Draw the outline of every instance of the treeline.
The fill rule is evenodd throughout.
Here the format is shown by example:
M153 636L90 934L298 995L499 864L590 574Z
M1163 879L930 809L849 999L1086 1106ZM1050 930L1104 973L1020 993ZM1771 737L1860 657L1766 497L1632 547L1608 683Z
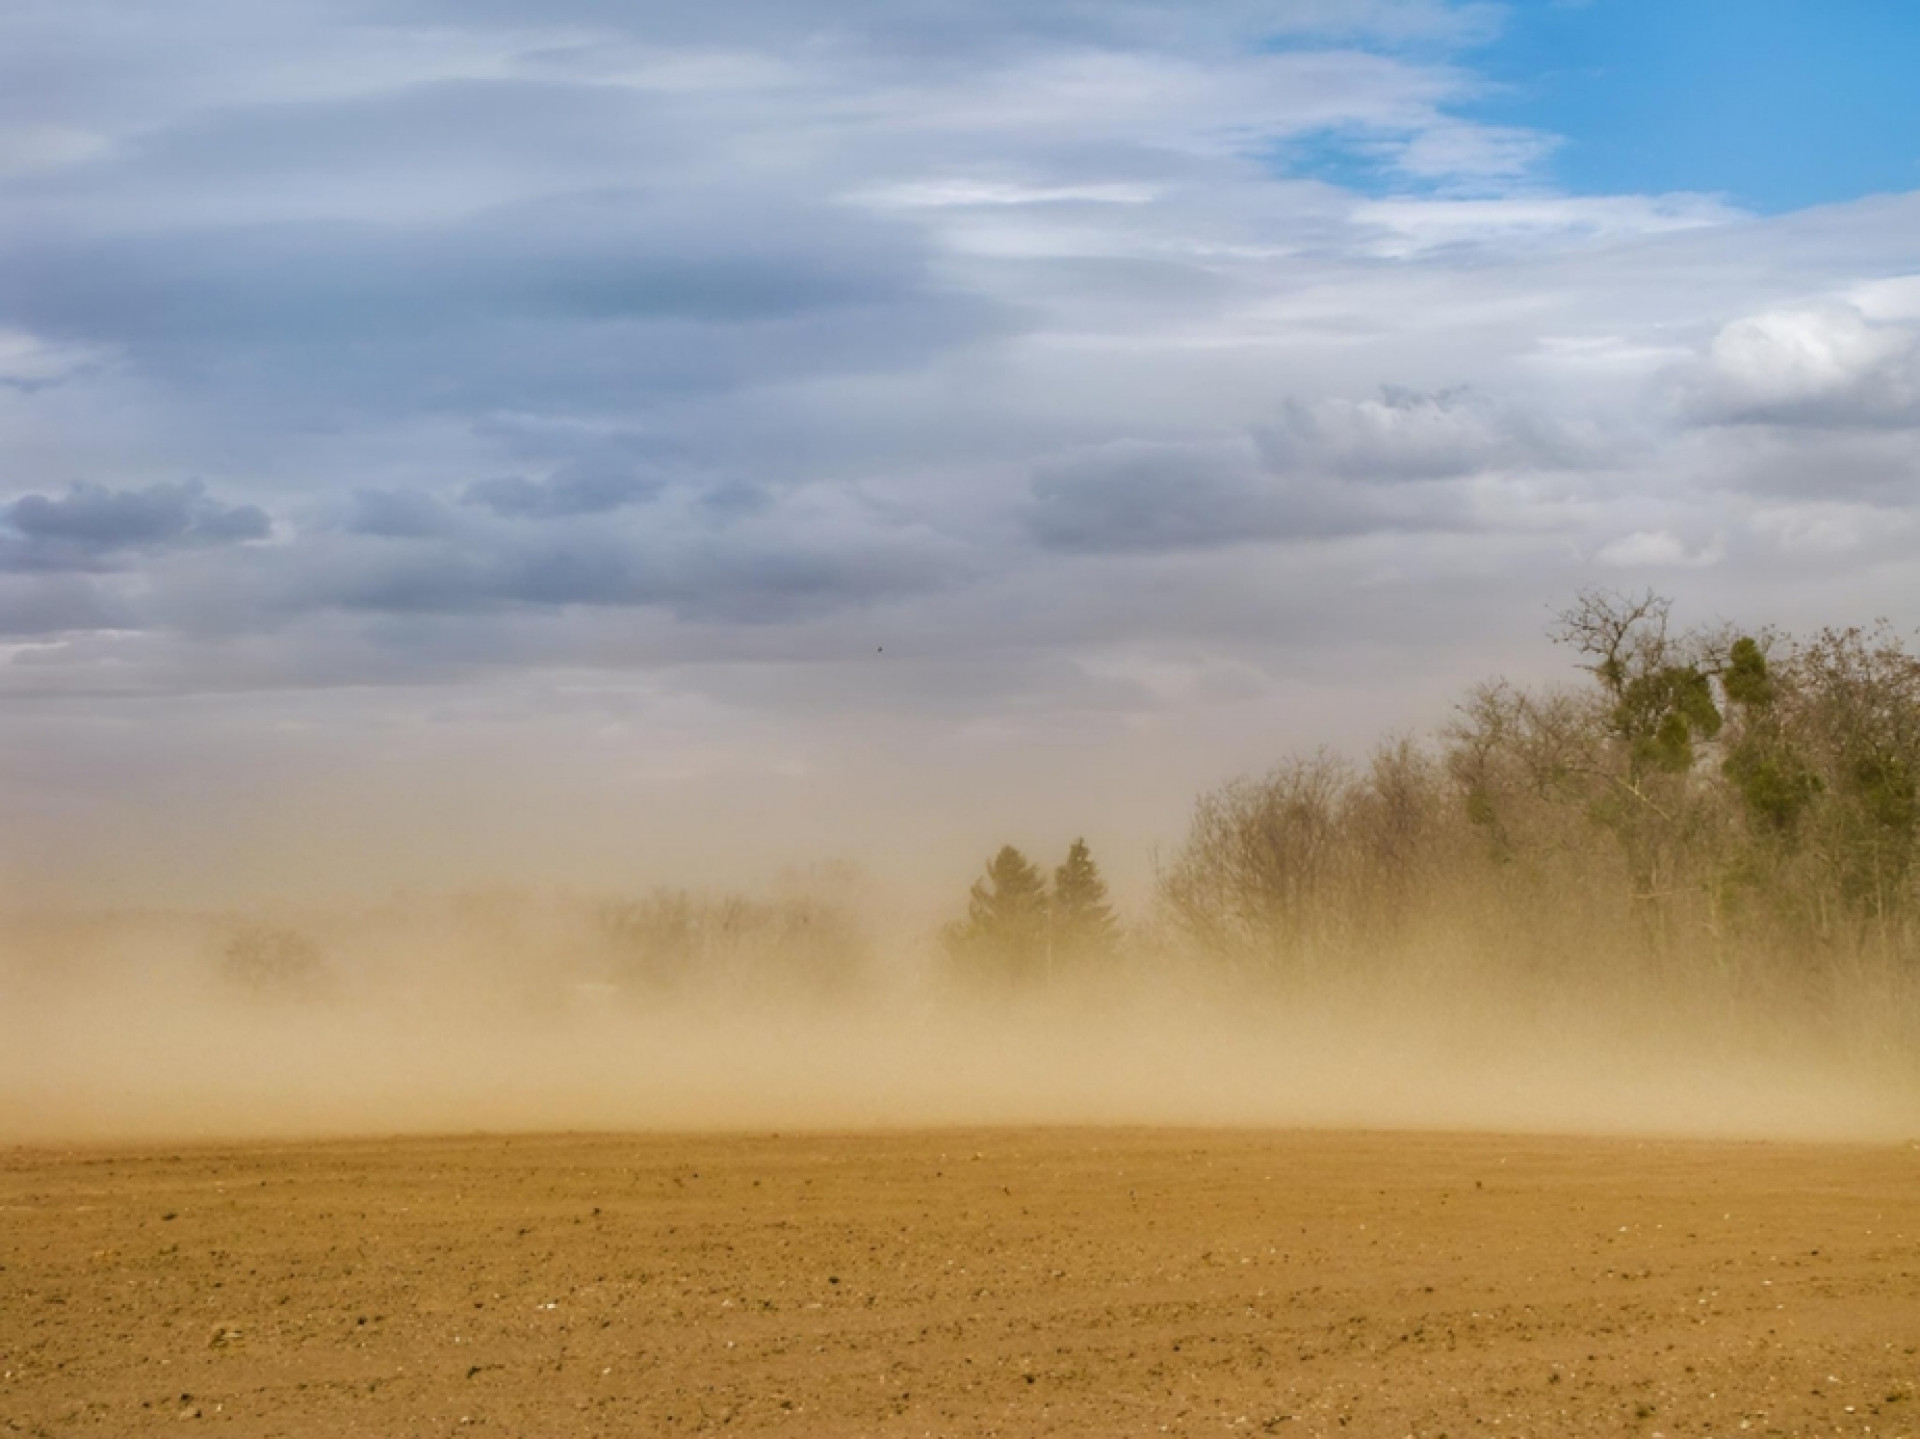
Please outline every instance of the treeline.
M212 974L221 987L238 997L269 1006L353 1003L413 982L456 979L468 998L489 990L504 1002L537 1006L628 1004L832 1001L872 983L877 971L872 917L850 869L831 866L783 880L772 893L708 892L661 886L627 898L488 892L418 901L368 912L310 915L301 925L244 919L214 920L211 933Z
M1591 592L1561 615L1553 632L1588 676L1582 685L1530 690L1495 679L1469 692L1450 723L1424 743L1392 741L1359 766L1325 756L1297 759L1201 798L1184 845L1160 876L1161 919L1170 938L1192 956L1282 982L1407 965L1503 964L1549 974L1681 981L1810 998L1862 987L1911 998L1920 969L1920 662L1888 628L1824 630L1808 638L1730 628L1676 630L1666 598Z
M1428 992L1534 978L1558 994L1693 992L1815 1005L1839 997L1920 1017L1920 660L1885 626L1795 635L1730 627L1678 629L1666 598L1589 592L1559 616L1552 632L1585 678L1536 690L1493 679L1472 689L1435 733L1387 741L1359 761L1315 753L1201 796L1184 839L1161 867L1151 908L1123 925L1087 843L1078 839L1049 871L1009 844L993 855L966 895L965 914L939 931L935 967L962 987L993 995L1061 983L1117 985L1143 973L1198 972L1275 987L1354 983ZM874 904L849 872L827 869L768 898L662 889L617 902L565 902L540 927L525 913L480 909L441 924L439 948L499 951L501 968L534 975L547 990L617 994L639 1002L703 994L832 997L901 973L875 931ZM362 947L351 934L317 943L300 932L244 927L225 939L218 966L230 987L265 996L320 997L341 992L341 963Z
M868 976L872 939L856 910L842 898L820 893L764 898L731 893L700 895L684 890L662 888L637 900L603 905L597 912L594 939L581 972L642 994L667 995L705 988L771 985L783 993L829 996L846 992Z

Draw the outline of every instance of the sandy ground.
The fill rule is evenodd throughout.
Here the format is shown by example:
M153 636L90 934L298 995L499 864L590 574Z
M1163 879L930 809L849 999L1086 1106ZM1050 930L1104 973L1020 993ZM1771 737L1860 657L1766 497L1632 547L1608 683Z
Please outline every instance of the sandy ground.
M613 1435L716 1431L793 1435L1448 1434L1920 1434L1920 1149L1371 1134L998 1130L839 1136L473 1138L130 1151L18 1149L0 1156L0 1433L179 1433L182 1423L236 1435Z

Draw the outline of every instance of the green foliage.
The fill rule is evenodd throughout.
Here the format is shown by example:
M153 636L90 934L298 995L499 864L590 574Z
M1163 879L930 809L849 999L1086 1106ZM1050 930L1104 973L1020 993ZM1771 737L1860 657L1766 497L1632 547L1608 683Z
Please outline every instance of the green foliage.
M1774 686L1764 652L1754 638L1742 636L1732 646L1721 679L1726 698L1734 704L1762 710L1772 704L1775 695Z
M1650 769L1667 774L1684 774L1694 766L1696 741L1710 741L1719 734L1724 720L1714 701L1711 680L1693 664L1666 665L1628 680L1620 689L1620 698L1613 711L1613 728L1628 744L1635 771Z
M1804 823L1819 875L1833 893L1823 910L1828 931L1845 924L1885 945L1920 945L1913 931L1920 922L1920 869L1915 863L1920 841L1920 807L1915 781L1920 772L1920 662L1883 624L1871 629L1826 630L1794 647L1780 673L1779 724L1819 778L1822 791Z
M1746 820L1761 834L1791 840L1824 785L1787 734L1775 704L1780 692L1764 650L1755 639L1743 635L1732 643L1720 679L1729 708L1738 718L1739 732L1728 748L1721 768L1740 800ZM1755 873L1753 863L1740 866L1743 874Z
M1853 760L1848 773L1849 787L1868 819L1879 828L1904 836L1914 831L1916 819L1916 783L1911 767L1900 758L1883 755L1864 755Z
M1753 823L1776 835L1791 835L1822 788L1820 780L1791 751L1757 742L1740 745L1731 751L1723 766Z
M1286 763L1261 780L1241 780L1199 800L1185 845L1161 875L1161 899L1172 928L1197 950L1254 973L1368 973L1416 935L1424 948L1446 934L1467 951L1643 968L1694 968L1725 980L1765 973L1802 987L1890 967L1920 982L1920 661L1888 629L1825 631L1809 639L1673 629L1666 599L1590 592L1560 616L1554 636L1577 650L1590 685L1533 691L1495 681L1474 688L1441 736L1438 764L1408 745L1384 752L1365 773L1322 759Z

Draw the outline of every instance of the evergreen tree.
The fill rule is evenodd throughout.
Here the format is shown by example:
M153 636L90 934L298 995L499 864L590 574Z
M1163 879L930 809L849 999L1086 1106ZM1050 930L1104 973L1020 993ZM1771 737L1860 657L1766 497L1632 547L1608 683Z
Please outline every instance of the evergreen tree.
M1080 959L1110 947L1117 936L1118 925L1107 899L1107 888L1083 838L1077 838L1070 847L1066 861L1054 870L1053 881L1052 940L1055 953L1063 959Z
M1044 876L1016 847L1004 845L986 866L985 874L971 887L967 919L948 932L948 947L955 958L981 974L1016 980L1029 976L1044 966L1048 941L1048 900Z

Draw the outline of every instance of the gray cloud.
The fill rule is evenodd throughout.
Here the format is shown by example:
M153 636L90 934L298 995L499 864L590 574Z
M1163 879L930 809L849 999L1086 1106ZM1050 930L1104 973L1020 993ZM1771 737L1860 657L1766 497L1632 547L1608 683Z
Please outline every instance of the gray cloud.
M801 8L770 0L716 6L695 0L653 0L642 12L617 0L555 0L540 13L553 22L635 34L655 43L731 44L784 52L794 46L837 46L902 55L918 62L964 61L1046 46L1154 46L1258 42L1293 35L1399 42L1478 39L1497 23L1497 8L1486 4L1452 5L1433 0L1223 0L1199 13L1175 0L987 0L834 0ZM388 19L488 21L505 25L524 25L528 12L523 0L404 0L371 12Z
M781 376L919 363L943 348L1005 330L1010 312L986 298L948 293L929 279L920 235L899 223L778 194L729 194L707 189L695 194L585 193L507 207L441 224L403 227L362 221L255 224L0 242L0 315L35 335L116 348L156 379L234 405L300 410L349 408L363 413L512 406L617 412L650 395L733 386Z
M571 512L444 505L419 491L356 492L345 523L307 528L273 551L221 561L212 555L156 573L151 611L162 626L201 637L307 633L321 616L359 616L404 639L439 644L447 630L391 627L389 622L428 619L492 625L560 622L580 611L652 611L677 623L723 626L788 625L940 590L962 579L970 564L962 548L923 530L907 530L870 507L817 504L800 495L716 508L697 490L681 489L647 507ZM475 638L463 631L459 643L471 649Z
M774 502L773 498L764 488L745 481L733 480L712 487L701 494L699 503L704 511L724 521L764 513Z
M1363 481L1390 482L1454 478L1498 467L1565 463L1565 448L1552 445L1537 427L1464 389L1426 393L1386 385L1377 397L1357 400L1333 397L1310 405L1290 398L1279 422L1258 429L1257 438L1263 458L1276 472L1330 475Z
M88 569L129 552L151 552L188 547L227 545L266 538L272 530L268 514L255 505L227 505L210 497L202 481L150 485L142 490L117 490L86 483L71 485L62 497L28 494L13 501L4 511L11 536L0 534L0 565L18 569Z
M17 640L31 640L84 631L133 628L137 622L129 606L103 592L93 579L74 574L24 575L0 573L0 636Z
M751 624L784 623L936 587L950 566L937 556L889 545L825 546L683 540L671 545L652 547L584 536L527 543L500 536L486 544L373 551L357 549L307 555L297 575L271 577L266 586L283 613L297 614L321 608L389 614L483 615L509 609L661 608L685 621Z
M343 96L286 97L214 106L188 114L175 124L143 133L72 179L45 178L47 189L85 179L161 207L186 195L261 196L271 208L297 210L305 203L295 187L366 187L388 181L423 187L422 200L498 196L502 180L527 171L544 175L546 194L567 183L597 189L611 169L625 174L631 183L660 168L669 148L694 143L683 118L640 91L548 79L494 77L437 79Z
M1251 446L1128 442L1043 468L1034 478L1028 525L1046 548L1087 553L1143 553L1352 536L1365 533L1441 527L1464 518L1457 505L1434 492L1420 497L1373 490L1352 482L1281 473L1258 464Z
M452 529L453 518L434 496L418 491L386 490L360 490L355 492L345 527L350 534L399 539L422 539L445 535Z
M502 517L545 519L600 514L644 501L657 495L663 486L661 479L602 464L577 463L564 466L545 482L514 476L475 482L463 494L464 503L481 506Z
M524 207L422 232L363 225L286 225L193 231L162 237L132 237L17 250L0 289L0 304L36 332L146 343L295 341L301 343L383 338L430 325L457 330L479 317L746 323L903 299L915 284L917 260L911 235L816 207L791 206L776 218L765 199L710 197L697 205L664 206L641 195L610 193Z

